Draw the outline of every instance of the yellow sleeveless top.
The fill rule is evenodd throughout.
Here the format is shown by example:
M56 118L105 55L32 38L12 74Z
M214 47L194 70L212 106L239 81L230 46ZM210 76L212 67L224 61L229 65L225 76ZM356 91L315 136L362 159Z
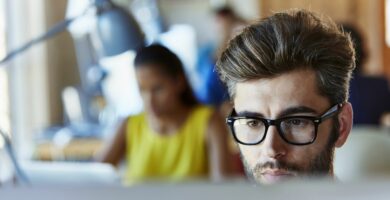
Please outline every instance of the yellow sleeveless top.
M205 134L211 114L213 111L210 107L202 106L197 106L190 114L180 129L174 134L168 136L158 134L149 127L145 113L130 117L127 122L126 139L127 148L126 153L127 162L126 181L127 184L148 180L181 180L189 178L205 178L208 174L208 160Z

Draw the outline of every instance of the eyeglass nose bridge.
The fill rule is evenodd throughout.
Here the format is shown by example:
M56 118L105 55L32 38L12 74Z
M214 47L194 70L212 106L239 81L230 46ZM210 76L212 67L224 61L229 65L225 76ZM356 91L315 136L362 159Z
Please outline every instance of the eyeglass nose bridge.
M283 133L280 126L281 121L277 119L276 120L268 119L264 119L266 122L266 127L263 140L264 140L268 133L269 127L271 126L275 126L279 136L284 140L286 140L283 135Z
M279 130L280 120L265 119L267 128L270 126L276 126Z
M278 126L280 124L278 120L272 119L265 119L266 122L267 120L267 126Z

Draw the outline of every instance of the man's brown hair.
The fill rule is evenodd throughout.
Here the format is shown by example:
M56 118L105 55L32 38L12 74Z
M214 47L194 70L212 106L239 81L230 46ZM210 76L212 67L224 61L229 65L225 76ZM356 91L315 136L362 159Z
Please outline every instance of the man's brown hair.
M320 94L328 98L332 104L341 103L347 101L349 84L351 73L355 66L354 62L355 54L351 40L348 34L343 32L334 22L327 18L322 18L311 12L304 10L292 10L284 12L277 13L245 28L242 33L238 35L230 41L228 46L221 55L217 63L217 70L222 81L228 86L230 96L233 98L235 94L235 86L237 82L242 82L255 79L268 78L272 78L297 69L308 69L313 70L316 74L317 84Z

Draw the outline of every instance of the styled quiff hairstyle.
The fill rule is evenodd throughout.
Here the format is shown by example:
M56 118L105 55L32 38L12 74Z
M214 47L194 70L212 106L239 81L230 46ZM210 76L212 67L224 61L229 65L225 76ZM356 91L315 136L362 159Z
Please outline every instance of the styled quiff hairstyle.
M341 103L347 101L348 96L349 82L351 77L351 73L354 68L355 52L349 34L340 29L334 22L327 18L322 18L311 12L304 10L290 10L285 12L277 13L258 22L248 26L241 33L231 40L217 62L217 70L221 79L227 86L229 90L230 97L234 99L235 93L235 87L237 82L243 82L256 79L271 78L299 69L308 69L315 71L318 90L320 94L328 98L331 104Z

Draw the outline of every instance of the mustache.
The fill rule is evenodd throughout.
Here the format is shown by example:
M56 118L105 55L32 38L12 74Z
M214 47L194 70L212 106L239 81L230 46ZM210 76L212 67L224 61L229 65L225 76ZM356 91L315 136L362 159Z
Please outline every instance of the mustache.
M261 163L256 164L254 168L253 167L253 172L260 172L260 173L266 169L275 169L287 171L294 172L298 172L302 170L299 167L292 164L287 163L282 161L274 161L276 162L267 161L269 162Z

